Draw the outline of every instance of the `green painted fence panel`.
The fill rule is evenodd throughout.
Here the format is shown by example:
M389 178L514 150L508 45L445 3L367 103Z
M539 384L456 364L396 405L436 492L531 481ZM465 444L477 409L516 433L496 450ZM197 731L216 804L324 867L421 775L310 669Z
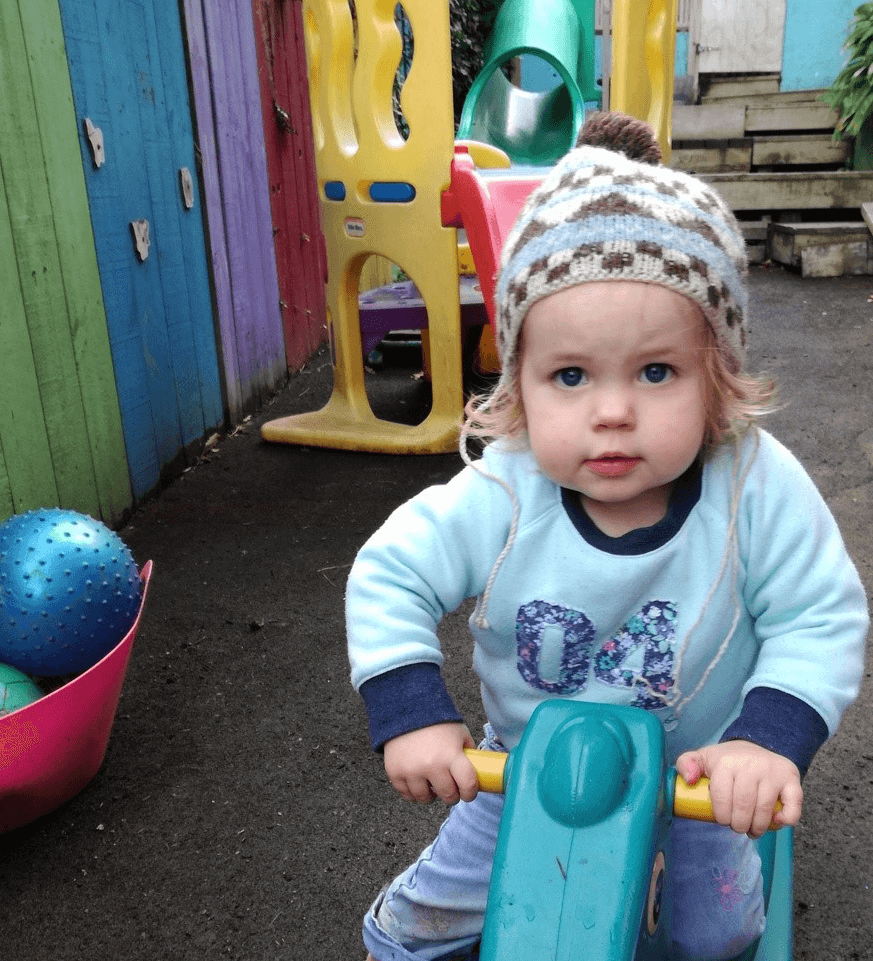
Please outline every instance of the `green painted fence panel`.
M0 445L4 457L0 465L0 519L30 507L57 504L58 496L53 470L49 440L46 428L22 293L4 177L2 173L2 152L0 152L0 290L4 290L4 302L0 325Z
M71 86L57 0L0 0L0 88L3 92L3 108L0 112L0 273L4 298L0 327L0 517L43 505L78 509L113 524L133 504L104 309L79 148Z

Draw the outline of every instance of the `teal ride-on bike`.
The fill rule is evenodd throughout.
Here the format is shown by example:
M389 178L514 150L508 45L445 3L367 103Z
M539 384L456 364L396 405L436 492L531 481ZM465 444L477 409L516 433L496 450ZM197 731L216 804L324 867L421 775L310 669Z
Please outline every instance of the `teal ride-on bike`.
M508 755L485 751L467 751L477 770L481 789L506 793L480 950L480 961L667 961L670 957L670 907L664 877L672 869L665 852L668 826L674 816L713 820L706 778L690 787L666 764L663 728L657 718L643 709L554 700L541 704L534 713L518 746ZM792 956L792 829L786 828L766 833L757 843L763 866L768 925L762 938L739 957L744 961L788 961Z

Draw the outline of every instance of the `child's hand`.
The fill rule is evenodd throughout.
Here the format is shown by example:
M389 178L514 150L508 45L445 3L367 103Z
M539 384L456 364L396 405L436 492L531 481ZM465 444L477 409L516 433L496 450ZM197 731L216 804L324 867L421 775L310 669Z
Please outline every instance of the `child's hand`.
M478 783L474 768L463 752L465 748L472 748L476 745L465 725L458 723L443 723L416 730L387 741L384 747L384 760L386 772L393 787L404 799L426 804L436 797L449 806L461 800L471 801L478 792Z
M786 757L749 742L734 740L684 753L676 761L676 770L689 784L693 784L702 776L709 776L711 797L716 821L753 838L761 837L768 829L771 821L779 825L797 825L801 815L803 796L798 767ZM776 801L781 798L783 808L774 815L773 811Z

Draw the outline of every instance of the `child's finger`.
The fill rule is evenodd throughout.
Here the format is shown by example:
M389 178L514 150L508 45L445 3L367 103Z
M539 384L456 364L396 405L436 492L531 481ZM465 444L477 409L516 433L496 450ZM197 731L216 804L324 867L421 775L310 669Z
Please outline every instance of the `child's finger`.
M689 785L694 785L705 772L704 762L702 757L699 753L689 751L680 755L676 762L675 766L678 773L685 781Z
M451 768L442 769L431 777L430 787L433 795L448 806L456 804L460 799L459 789L455 779L451 773Z
M684 780L686 784L696 784L703 773L703 767L701 763L691 751L686 751L685 754L680 754L676 761L676 773Z
M710 776L709 790L714 820L720 824L738 830L734 822L746 824L741 833L745 833L751 821L751 812L754 804L748 805L745 814L737 812L733 777L723 774L716 777Z
M450 770L458 791L460 799L467 801L473 800L478 792L478 781L475 769L467 757L462 754L453 762Z
M786 786L781 793L782 809L775 814L774 819L778 825L793 826L799 823L802 811L803 799L803 789L799 782L795 782Z
M751 838L756 839L762 836L769 830L774 821L774 808L778 800L778 794L771 790L766 790L762 788L759 792L753 816L749 828L745 831Z
M405 799L418 803L430 803L434 797L429 781L423 777L409 777L403 783L406 790L398 790Z
M743 772L739 772L735 775L733 790L733 809L730 825L735 832L748 834L753 837L758 837L766 833L772 820L774 807L778 797L778 788L769 787L766 781L756 779L752 777L743 776Z

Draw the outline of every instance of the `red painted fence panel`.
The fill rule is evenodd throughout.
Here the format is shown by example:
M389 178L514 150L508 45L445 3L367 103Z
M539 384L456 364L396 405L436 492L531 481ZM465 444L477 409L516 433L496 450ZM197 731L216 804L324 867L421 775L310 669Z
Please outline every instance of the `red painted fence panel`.
M253 0L262 108L270 187L273 226L288 368L297 370L326 337L323 263L318 208L318 197L302 18L302 4L297 0Z

